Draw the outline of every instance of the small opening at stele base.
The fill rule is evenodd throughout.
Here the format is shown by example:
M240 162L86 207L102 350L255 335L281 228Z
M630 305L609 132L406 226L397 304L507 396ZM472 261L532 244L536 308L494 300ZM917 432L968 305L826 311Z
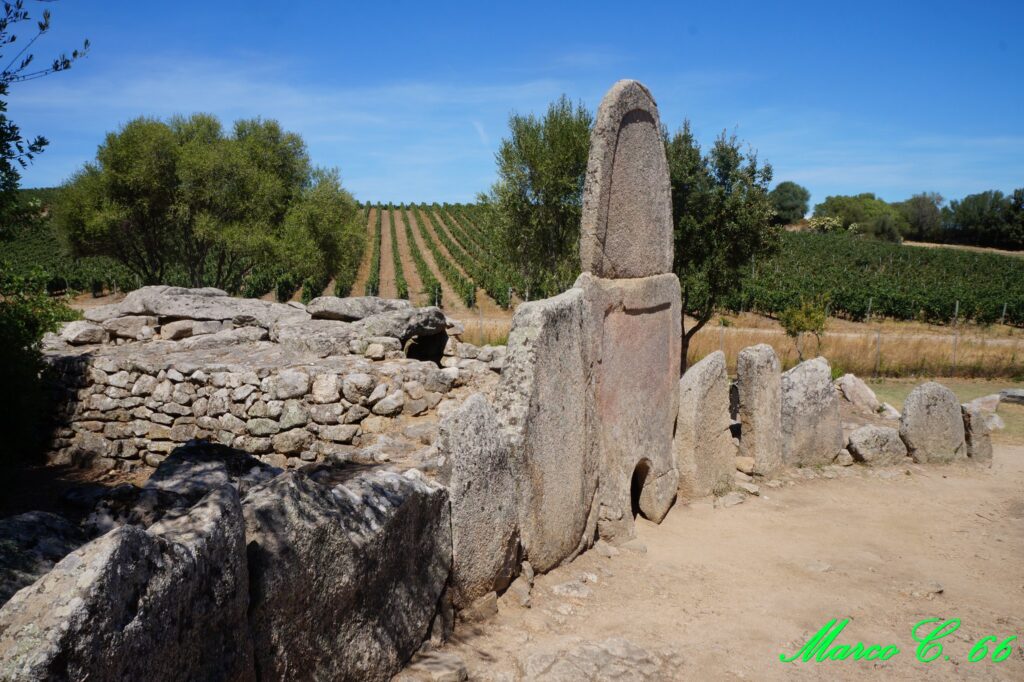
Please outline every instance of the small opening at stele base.
M636 466L632 475L631 484L631 506L633 517L643 514L640 508L640 497L648 475L650 470L650 462L646 459L642 459Z

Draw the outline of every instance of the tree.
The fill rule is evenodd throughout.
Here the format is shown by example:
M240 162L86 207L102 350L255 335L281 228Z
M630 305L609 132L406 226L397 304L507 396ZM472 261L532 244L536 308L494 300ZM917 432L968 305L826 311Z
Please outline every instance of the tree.
M230 135L225 133L216 117L198 114L164 121L139 117L105 138L93 163L86 164L64 188L54 213L56 223L76 255L108 255L120 261L146 284L181 283L193 286L215 286L236 292L257 265L290 266L298 281L322 279L324 287L337 268L361 254L362 241L351 239L352 224L358 218L354 200L342 189L336 173L312 170L304 143L298 135L283 131L277 122L257 119L237 121Z
M740 285L754 258L766 256L778 249L781 229L773 223L774 212L767 188L772 176L771 165L760 165L755 151L743 152L738 138L721 133L709 153L704 156L687 120L671 138L665 133L675 227L674 269L681 282L683 312L697 320L687 329L683 319L682 368L686 367L686 356L691 339L712 317L716 307L728 292Z
M85 41L81 50L73 50L70 57L63 52L46 67L33 70L34 54L28 51L36 41L49 31L51 19L49 10L43 10L42 20L36 22L34 34L26 40L20 40L15 32L17 25L32 21L29 12L24 9L24 0L4 3L3 15L0 19L0 63L4 64L0 73L0 238L5 236L9 228L18 223L24 217L19 209L17 191L20 181L20 171L48 146L48 140L40 135L30 139L23 136L18 125L6 118L7 102L10 84L36 79L71 68L73 62L85 56L89 48L89 40ZM25 45L8 59L7 54L17 44Z
M792 181L785 181L778 184L769 194L773 206L776 214L775 223L786 225L796 223L804 217L808 210L808 205L811 193L804 187Z
M923 241L936 241L942 239L943 219L941 208L944 200L938 193L919 193L906 200L894 205L903 215L908 230L902 235L911 239Z
M553 295L573 282L580 271L578 244L582 205L582 193L589 153L589 140L593 117L582 103L574 105L563 95L559 100L551 104L543 117L512 115L509 122L511 136L503 140L497 153L498 178L489 195L481 198L491 207L492 229L498 248L524 288L535 296Z
M948 240L957 243L1012 249L1024 249L1024 233L1020 226L1020 195L1024 190L1017 190L1009 197L997 190L993 190L965 196L961 201L954 200L944 213L945 235Z
M843 229L892 241L900 241L900 235L905 234L909 228L906 218L898 209L871 193L864 193L854 196L828 196L825 201L815 206L814 217L835 217L841 219Z
M793 339L798 355L798 361L803 362L804 358L801 340L803 334L810 333L814 335L817 347L820 351L821 338L824 333L827 320L827 308L825 299L809 300L800 299L800 305L787 307L779 313L778 319L786 334Z

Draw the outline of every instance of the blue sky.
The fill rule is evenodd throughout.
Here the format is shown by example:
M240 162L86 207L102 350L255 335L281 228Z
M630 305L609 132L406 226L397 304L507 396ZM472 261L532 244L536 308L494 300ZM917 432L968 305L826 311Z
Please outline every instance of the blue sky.
M949 199L992 188L1007 191L1024 183L1024 2L603 3L281 2L136 2L65 0L51 4L54 28L37 49L37 59L92 39L91 55L69 72L13 87L9 113L27 134L45 134L52 146L24 173L23 186L58 185L93 155L105 133L138 116L210 111L226 121L255 116L274 118L306 139L314 164L339 167L346 186L362 201L467 201L494 182L494 154L512 112L541 112L562 93L595 109L604 91L618 78L637 78L649 86L670 129L688 118L706 145L724 128L737 134L775 167L775 181L794 180L810 188L813 203L830 194L873 192L890 201L921 191L937 191ZM31 11L40 12L43 4L29 1Z

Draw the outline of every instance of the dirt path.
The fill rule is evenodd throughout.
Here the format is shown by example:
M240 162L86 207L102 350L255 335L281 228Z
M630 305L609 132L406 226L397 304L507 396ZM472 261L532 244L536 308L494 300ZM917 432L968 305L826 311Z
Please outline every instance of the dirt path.
M353 285L351 295L354 296L362 296L366 294L366 283L368 279L372 263L374 246L376 214L379 208L372 207L369 212L366 228L367 232L367 238L362 259L358 269L356 278Z
M402 210L397 210L395 214L397 241L404 274L408 285L410 300L414 305L421 306L431 305L423 283L416 268L415 262L412 257L405 228ZM408 209L403 215L409 216ZM412 229L416 229L414 224Z
M392 244L389 217L390 210L383 210L382 215L382 238L380 272L380 291L378 295L383 298L397 298L397 288L395 280L395 271L392 253Z
M442 309L451 317L467 322L479 315L478 311L467 308L461 299L445 278L419 231L419 217L416 211L408 213L412 225L414 238L426 262L440 283L442 291Z
M991 470L968 465L922 467L914 465L875 471L853 466L833 481L817 478L774 489L762 486L762 495L736 507L715 509L708 502L674 508L660 526L641 520L637 534L647 553L625 551L607 558L594 551L536 580L530 609L519 607L506 594L499 603L499 615L480 625L458 625L455 640L443 650L464 659L473 680L521 680L622 679L643 680L1024 679L1024 446L998 445ZM835 643L895 644L901 652L887 661L848 660L782 663L779 654L793 655L830 619L851 619ZM912 626L928 618L961 619L959 629L942 640L943 653L930 663L917 661ZM1002 662L968 662L968 653L980 638L1016 636L1013 654ZM586 598L556 596L551 588L584 575L594 578ZM622 678L597 674L624 669Z
M476 291L477 306L483 313L484 319L511 319L512 311L502 309L496 302L483 288L477 286ZM431 221L426 223L427 230L432 236L442 253L446 255L458 271L468 278L472 279L452 255L443 242L437 235L439 228L439 217L437 211L431 211ZM446 233L454 242L455 238L449 233Z

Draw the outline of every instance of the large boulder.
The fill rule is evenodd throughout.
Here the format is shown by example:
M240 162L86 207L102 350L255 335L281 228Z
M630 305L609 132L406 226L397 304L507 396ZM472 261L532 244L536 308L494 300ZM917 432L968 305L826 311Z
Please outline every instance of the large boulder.
M1000 392L1001 400L1008 403L1017 404L1024 404L1024 388L1014 388L1010 389L1005 389Z
M270 338L287 349L313 353L319 357L327 357L333 355L343 355L349 353L350 342L357 336L350 323L333 320L315 319L317 320L289 321L273 326L270 331Z
M446 333L447 322L444 313L438 308L433 306L421 308L405 308L377 314L351 323L357 335L365 339L373 337L388 337L397 338L404 344L414 337L423 337Z
M251 585L250 624L258 671L263 679L388 680L401 669L427 636L449 576L451 564L451 532L448 497L443 488L432 486L412 471L404 475L382 472L343 477L333 486L313 481L301 472L288 472L250 491L244 500Z
M242 514L236 491L228 486L210 493L186 514L156 524L147 530L134 526L122 526L67 555L53 570L0 608L0 680L131 680L256 679L246 618L249 591Z
M727 490L732 484L735 468L734 460L735 450L730 431L729 402L729 384L724 353L715 351L690 367L679 381L679 408L673 444L679 475L679 496L685 499L692 499Z
M741 424L740 455L753 458L754 463L753 472L766 477L781 468L783 463L783 448L781 418L781 377L779 360L772 347L765 343L742 349L737 358L736 388L737 408L736 416Z
M451 511L453 568L452 581L454 605L461 610L489 592L504 590L515 576L518 553L518 497L517 482L520 468L491 406L482 394L474 394L457 409L444 417L439 424L438 452L445 459L441 477L446 482L451 502Z
M873 390L862 380L854 374L846 373L836 381L836 386L846 400L859 409L872 414L877 413L881 408L881 404Z
M157 325L157 317L142 315L133 315L129 316L116 317L103 322L102 327L109 332L112 337L134 340L153 334L154 330Z
M60 338L67 343L71 345L87 345L103 343L107 338L107 331L100 325L84 320L75 320L64 325L60 332Z
M147 286L131 292L117 305L119 316L134 315L155 316L159 318L205 320L234 320L241 325L258 326L268 329L275 323L285 320L296 320L309 319L310 315L300 308L291 305L253 299L233 298L222 290L211 288L187 288L163 286Z
M371 296L342 298L331 296L325 296L313 299L306 305L306 309L313 319L321 319L347 321L361 320L371 316L390 311L412 309L413 305L408 300L394 299L387 299Z
M587 428L593 423L593 402L589 392L589 366L584 328L584 292L575 288L552 298L520 304L515 313L509 337L506 362L495 397L495 404L507 428L511 446L522 460L520 522L523 546L532 565L542 573L589 546L588 539L593 537L597 519L590 514L597 487L599 461Z
M967 452L963 419L960 404L952 391L936 382L927 382L914 388L905 400L900 422L900 436L906 444L910 455L917 462L947 462L966 458Z
M54 567L56 562L85 543L87 539L79 527L62 517L48 512L33 511L0 520L0 605L4 604L19 590L31 584Z
M898 430L893 428L871 425L867 425L858 428L850 434L848 448L855 460L869 464L878 466L898 464L904 461L907 455L907 449L900 437Z
M966 451L968 458L980 462L991 462L993 454L988 420L990 415L978 406L971 404L963 404L962 411L965 435Z
M843 447L843 436L838 397L831 378L831 369L827 360L821 356L801 363L781 375L782 400L781 421L783 440L783 455L785 463L791 466L804 467L830 464Z

